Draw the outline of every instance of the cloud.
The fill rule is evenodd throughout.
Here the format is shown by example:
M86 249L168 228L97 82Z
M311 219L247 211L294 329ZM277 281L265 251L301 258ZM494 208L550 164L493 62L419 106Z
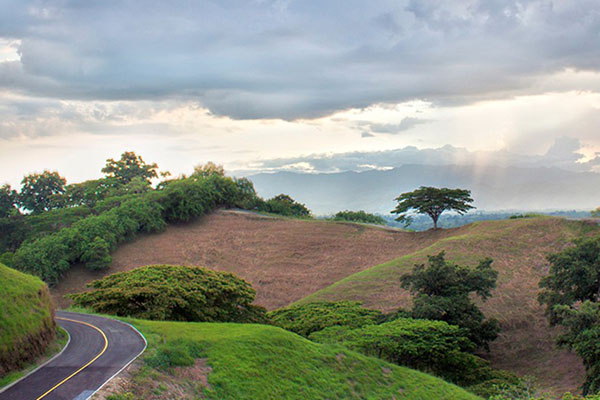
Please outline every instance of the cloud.
M482 168L487 166L504 167L514 166L521 167L551 167L572 171L585 171L592 172L600 163L600 153L586 162L582 162L581 145L578 139L559 136L544 155L536 155L512 153L506 150L492 151L470 151L464 148L447 145L437 148L431 148L419 149L413 145L398 149L379 151L358 151L336 154L314 154L301 157L296 157L265 160L255 163L252 170L237 171L241 174L276 171L282 169L289 169L289 165L302 165L302 171L327 173L345 171L362 171L374 169L383 170L410 164L427 165L446 165L471 166Z
M267 0L259 1L238 0L187 2L142 1L68 2L57 0L0 1L0 38L18 43L19 60L0 61L0 88L30 95L69 100L160 100L177 98L198 102L213 113L238 118L311 118L350 108L360 108L377 103L394 103L419 98L434 102L460 103L550 90L554 88L585 89L600 87L600 43L596 37L600 26L600 2L593 0L570 2L555 0L500 1L478 0L439 1L429 0L315 2ZM558 74L562 77L556 84L549 78ZM399 125L397 131L409 128ZM573 72L565 76L565 68Z
M416 118L410 117L405 117L398 123L377 123L366 121L359 121L357 124L359 127L368 129L371 133L384 134L397 134L410 129L417 125L425 123L430 122L430 120Z

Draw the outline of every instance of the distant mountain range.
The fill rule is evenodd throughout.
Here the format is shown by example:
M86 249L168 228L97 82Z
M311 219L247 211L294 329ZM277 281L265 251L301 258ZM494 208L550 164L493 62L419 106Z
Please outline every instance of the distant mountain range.
M471 189L475 201L474 205L480 210L555 210L574 209L589 210L600 206L600 174L592 172L575 172L552 167L501 167L487 166L483 167L459 165L424 165L410 164L387 170L374 170L358 172L351 171L335 173L304 173L288 172L262 173L249 176L261 196L268 197L284 193L305 204L317 215L327 215L344 209L355 210L361 209L371 212L387 214L395 206L394 198L401 193L413 190L421 186L429 186Z

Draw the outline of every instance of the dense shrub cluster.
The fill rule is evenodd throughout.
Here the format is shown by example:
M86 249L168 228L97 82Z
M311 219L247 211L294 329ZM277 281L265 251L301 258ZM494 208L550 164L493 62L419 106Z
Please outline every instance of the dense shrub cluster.
M383 316L380 311L363 308L359 302L343 301L338 302L317 302L293 306L288 307L269 312L268 315L272 323L285 329L307 337L314 332L320 331L328 327L337 326L346 326L352 328L356 328L380 322Z
M288 195L280 194L265 201L258 199L255 206L256 210L280 215L307 218L311 216L311 212L305 205L294 200Z
M207 177L192 177L171 182L162 189L135 195L126 195L109 198L97 203L95 209L100 214L77 220L68 227L34 240L28 240L19 247L11 261L14 267L38 275L51 284L56 282L64 271L72 264L81 262L91 269L100 269L106 267L111 261L110 253L117 245L141 232L156 232L165 228L167 222L186 221L204 214L220 206L236 206L248 196L233 179L216 175Z
M92 308L96 312L154 320L194 321L203 322L258 322L264 320L264 309L251 304L255 297L255 292L249 283L230 273L213 271L204 268L168 265L154 265L139 268L126 272L114 274L90 283L91 291L69 295L76 305Z
M332 219L336 221L346 221L353 222L374 224L381 225L385 225L387 224L386 220L382 217L374 214L368 213L362 210L358 211L349 211L347 210L336 213Z
M420 320L408 318L399 318L393 321L377 325L369 325L358 328L352 328L348 326L338 326L330 327L310 335L310 339L323 343L339 343L351 349L395 363L435 374L445 379L463 386L467 386L480 383L492 379L496 381L509 382L518 381L515 376L504 371L495 370L489 367L486 361L470 353L476 347L466 336L464 330L456 326L440 321Z

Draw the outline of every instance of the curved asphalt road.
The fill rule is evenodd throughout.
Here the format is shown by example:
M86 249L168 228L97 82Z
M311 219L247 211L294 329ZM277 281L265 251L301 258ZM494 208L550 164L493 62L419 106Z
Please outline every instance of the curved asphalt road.
M4 391L0 393L0 400L85 400L130 362L144 351L146 344L144 338L130 326L119 321L91 315L60 311L56 313L57 321L70 335L70 342L61 354L50 362Z

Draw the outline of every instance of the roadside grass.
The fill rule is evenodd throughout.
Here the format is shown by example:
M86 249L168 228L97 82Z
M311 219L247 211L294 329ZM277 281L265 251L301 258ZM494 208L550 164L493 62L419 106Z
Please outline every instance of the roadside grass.
M52 316L53 304L47 286L38 278L15 270L0 264L0 325L0 379L4 380L6 374L20 369L28 363L44 354L49 346L55 339L56 326Z
M484 356L490 359L495 367L506 369L525 375L534 375L542 387L558 393L578 389L584 372L581 363L575 356L555 348L556 330L549 327L537 299L539 281L547 272L546 255L564 249L575 237L600 234L600 227L596 224L544 216L528 218L477 222L456 230L456 234L439 240L433 244L415 252L375 266L349 276L296 302L300 304L315 301L339 301L344 300L361 301L366 306L388 312L400 307L408 309L411 305L411 295L400 287L400 276L411 271L414 265L426 262L428 256L445 250L448 260L464 265L475 266L480 259L487 257L494 259L493 267L499 271L498 285L489 301L480 304L485 314L500 321L502 329L501 337L492 345L492 353Z
M348 350L340 346L318 344L276 327L253 324L168 322L124 319L140 330L146 337L149 343L147 352L143 356L144 364L134 375L128 389L119 395L148 399L187 398L226 399L338 399L475 400L480 398L458 387L426 374L395 365Z
M68 333L61 327L57 325L57 331L56 338L48 347L44 355L40 357L33 362L28 363L26 366L19 370L11 372L0 378L0 390L6 386L21 378L29 373L40 365L47 361L63 350L68 341Z

